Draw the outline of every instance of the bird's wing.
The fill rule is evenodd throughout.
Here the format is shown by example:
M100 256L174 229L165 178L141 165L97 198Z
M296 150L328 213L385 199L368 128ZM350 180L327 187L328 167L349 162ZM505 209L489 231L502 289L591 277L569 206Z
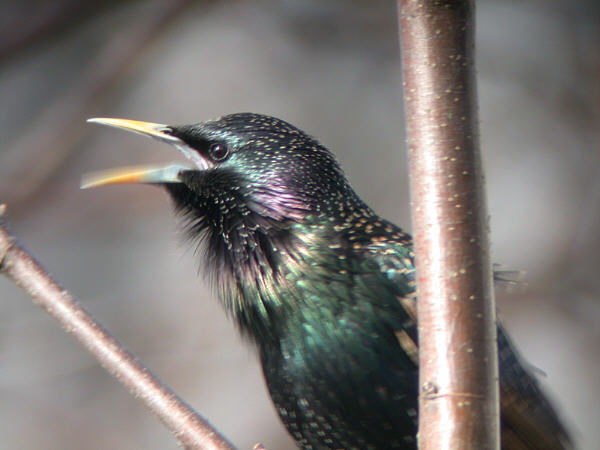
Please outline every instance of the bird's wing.
M414 265L412 247L403 241L381 241L374 242L367 247L370 260L376 263L384 277L393 283L396 288L396 298L406 313L408 317L396 331L396 336L402 348L416 365L418 364L417 323L415 270Z
M573 448L572 440L549 401L541 390L535 377L528 369L499 323L498 328L498 349L500 376L501 412L503 449L518 450L534 449L557 450ZM370 257L379 267L382 274L398 286L398 300L415 323L410 328L396 333L402 347L418 365L418 337L416 331L416 285L411 242L382 241L371 243L367 248ZM506 274L501 271L493 275L496 281L505 281Z

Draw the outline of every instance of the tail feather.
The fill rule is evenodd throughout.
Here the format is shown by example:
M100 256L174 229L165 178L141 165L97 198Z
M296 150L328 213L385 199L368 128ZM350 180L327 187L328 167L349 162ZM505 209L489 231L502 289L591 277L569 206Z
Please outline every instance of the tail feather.
M498 332L500 376L502 436L502 449L507 450L570 450L575 448L571 437L563 425L557 413L546 396L541 390L537 379L526 369L513 345L499 326Z

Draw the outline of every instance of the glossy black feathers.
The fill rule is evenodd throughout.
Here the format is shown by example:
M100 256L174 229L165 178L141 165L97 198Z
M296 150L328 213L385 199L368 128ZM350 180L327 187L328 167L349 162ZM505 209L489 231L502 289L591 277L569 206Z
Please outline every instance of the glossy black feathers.
M232 115L195 125L171 127L169 132L197 151L202 160L201 167L180 174L181 183L166 184L178 210L184 215L190 235L203 241L206 268L226 309L244 334L257 344L269 391L284 424L304 449L345 448L373 449L416 448L418 373L414 268L411 238L399 228L376 215L353 191L332 154L318 142L290 124L275 118L246 113ZM507 337L499 328L499 345L502 406L503 448L561 449L570 447L569 437L531 374L525 370ZM227 157L219 161L210 155L211 144L227 145Z

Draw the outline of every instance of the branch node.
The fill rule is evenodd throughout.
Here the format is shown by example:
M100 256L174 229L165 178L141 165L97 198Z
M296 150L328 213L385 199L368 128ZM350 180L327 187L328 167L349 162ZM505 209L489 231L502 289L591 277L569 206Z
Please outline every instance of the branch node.
M439 390L439 389L436 383L432 381L428 381L423 384L422 389L423 393L425 397L430 398L434 397L438 394Z

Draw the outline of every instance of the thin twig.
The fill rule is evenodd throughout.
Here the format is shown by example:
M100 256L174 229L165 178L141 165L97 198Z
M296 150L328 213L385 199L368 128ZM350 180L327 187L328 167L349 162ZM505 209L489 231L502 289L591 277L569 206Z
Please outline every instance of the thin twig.
M0 205L0 272L13 281L29 295L37 305L41 307L60 323L63 329L75 337L100 363L105 369L125 386L135 398L140 398L143 402L174 434L182 446L187 449L231 450L235 448L207 422L156 377L131 353L125 349L113 336L84 309L70 293L56 282L41 264L30 255L7 226L4 205Z
M419 420L419 449L498 449L499 445L498 375L495 312L489 251L489 233L483 174L478 138L477 99L474 66L474 0L398 0L410 173L410 181L417 267L420 383Z

